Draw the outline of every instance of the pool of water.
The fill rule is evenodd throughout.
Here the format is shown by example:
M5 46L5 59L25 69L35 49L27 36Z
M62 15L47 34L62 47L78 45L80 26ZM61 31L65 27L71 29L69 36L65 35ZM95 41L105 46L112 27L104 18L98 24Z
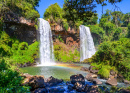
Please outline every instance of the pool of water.
M71 75L80 74L82 74L84 77L89 73L85 71L81 71L80 68L83 67L88 67L91 65L85 64L77 64L79 63L75 64L67 64L59 63L54 66L33 66L29 67L21 68L21 70L23 73L27 73L31 75L42 75L46 78L47 78L51 76L55 77L56 78L65 80L69 80ZM118 87L127 87L130 86L123 83L118 82L117 88ZM109 88L112 86L108 85L105 84L106 80L102 79L101 79L98 77L99 80L103 82L104 83L100 86L104 86L104 85Z
M27 73L31 75L42 75L46 78L50 77L51 76L52 76L59 79L70 79L70 76L73 75L77 74L81 74L85 76L86 76L88 72L82 71L79 69L83 66L88 67L90 66L87 64L58 64L54 66L34 66L22 68L21 69L23 73Z

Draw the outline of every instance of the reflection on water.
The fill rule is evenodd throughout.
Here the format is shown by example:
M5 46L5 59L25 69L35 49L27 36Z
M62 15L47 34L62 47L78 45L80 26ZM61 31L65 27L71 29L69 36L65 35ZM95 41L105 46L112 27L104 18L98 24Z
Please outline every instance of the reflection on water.
M44 75L45 78L49 78L48 77L52 76L59 79L70 79L70 76L76 74L81 74L85 76L87 75L87 72L83 71L80 70L81 66L78 65L80 64L73 65L75 64L71 65L67 64L62 65L64 64L60 64L60 66L56 65L58 66L47 66L33 67L28 67L22 68L20 69L24 72L22 73L28 73L32 75Z

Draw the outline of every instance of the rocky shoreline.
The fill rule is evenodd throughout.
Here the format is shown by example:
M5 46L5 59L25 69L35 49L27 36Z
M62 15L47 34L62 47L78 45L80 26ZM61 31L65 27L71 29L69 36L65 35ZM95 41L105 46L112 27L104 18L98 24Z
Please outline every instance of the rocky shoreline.
M126 84L130 84L130 81L124 79L122 75L121 74L117 74L115 71L111 70L110 73L109 78L105 78L100 76L99 74L98 76L98 71L100 70L93 70L93 66L88 67L90 68L85 67L81 67L81 69L80 70L89 72L89 74L87 74L86 78L87 80L92 82L96 84L102 84L102 82L96 77L99 77L103 79L107 80L106 83L107 84L111 85L112 86L117 86L117 79L120 79L120 81Z
M52 76L48 78L46 78L43 76L33 76L26 73L26 74L21 75L26 79L24 79L24 83L21 85L27 85L31 87L31 93L102 93L102 91L106 93L112 93L108 88L104 86L101 86L99 85L103 83L96 78L97 77L96 74L91 74L93 73L87 74L87 76L85 77L81 74L74 75L70 76L70 80L69 81L65 81L61 79L57 79ZM117 88L117 93L130 93L130 91L128 90L122 89L118 90ZM109 84L112 81L108 79L107 83ZM117 82L112 83L114 86L116 83ZM89 80L90 78L90 82Z

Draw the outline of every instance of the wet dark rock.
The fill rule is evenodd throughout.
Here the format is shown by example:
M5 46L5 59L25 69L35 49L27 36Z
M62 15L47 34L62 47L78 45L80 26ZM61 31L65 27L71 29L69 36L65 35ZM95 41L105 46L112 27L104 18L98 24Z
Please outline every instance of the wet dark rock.
M98 86L92 85L94 86L86 86L84 91L86 92L84 93L100 93L98 89Z
M72 75L70 78L71 83L74 84L77 82L82 82L80 83L85 84L85 79L83 75L79 74L75 75Z
M98 84L99 85L103 83L99 80L100 79L95 78L94 77L93 82L94 84Z
M51 88L49 89L49 93L64 93L65 89L62 87L58 87L56 88Z
M95 66L90 66L89 69L90 71L94 69L91 69Z
M71 84L69 85L68 86L68 90L71 91L72 91L74 86Z
M106 84L112 85L113 86L117 86L117 80L114 78L109 78L106 82Z
M80 82L76 82L74 85L74 89L76 89L76 91L80 92L84 91L85 85Z
M48 90L45 88L39 88L35 90L33 90L35 91L31 93L48 93Z
M81 69L79 70L85 71L89 71L89 68L85 67L81 67Z
M122 81L126 84L130 84L130 81L126 80L124 80Z
M49 86L53 86L63 82L63 80L61 79L57 79L51 76L51 77L48 78L46 82L46 85Z
M27 78L26 82L23 83L26 84L30 86L31 86L31 90L34 90L38 88L44 88L45 86L44 80L44 76L34 76Z

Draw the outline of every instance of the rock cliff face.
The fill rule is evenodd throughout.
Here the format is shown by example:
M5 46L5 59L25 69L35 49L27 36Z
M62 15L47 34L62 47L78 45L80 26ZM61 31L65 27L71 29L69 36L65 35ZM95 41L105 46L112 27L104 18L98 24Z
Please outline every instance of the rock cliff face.
M51 27L53 34L53 39L55 43L55 39L59 37L60 36L64 42L68 47L73 47L75 50L75 48L79 48L80 46L79 32L79 30L69 27L67 31L64 29L62 25L59 25L55 23L55 25L51 25Z
M37 32L34 26L35 24L35 22L30 20L28 20L22 17L20 17L17 15L13 13L7 13L4 19L5 26L4 29L11 37L14 37L18 39L23 42L23 41L28 43L29 44L33 43L36 39L37 37Z

